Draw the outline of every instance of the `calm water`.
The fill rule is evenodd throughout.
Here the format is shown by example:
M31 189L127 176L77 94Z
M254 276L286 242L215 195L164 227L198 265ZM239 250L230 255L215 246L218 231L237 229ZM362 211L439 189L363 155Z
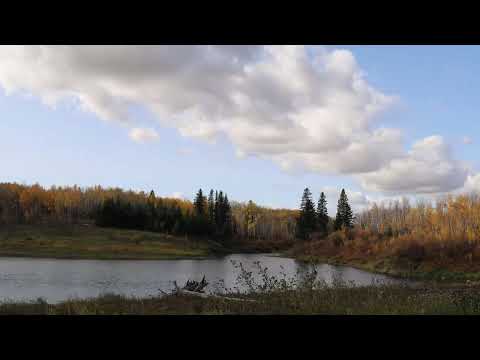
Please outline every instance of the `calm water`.
M96 296L106 293L113 293L143 297L159 294L158 288L169 292L173 287L173 279L181 286L189 279L200 280L203 274L211 284L223 278L226 288L234 288L239 271L231 262L241 262L247 270L252 270L256 274L254 262L259 261L263 267L268 267L270 275L284 273L289 277L307 271L307 265L288 258L258 254L236 254L216 259L194 260L137 260L72 260L50 259L14 258L0 257L0 301L32 300L41 297L52 303L75 297L83 298ZM317 266L318 276L330 284L335 277L359 285L368 285L375 281L391 283L399 280L347 267L322 264Z

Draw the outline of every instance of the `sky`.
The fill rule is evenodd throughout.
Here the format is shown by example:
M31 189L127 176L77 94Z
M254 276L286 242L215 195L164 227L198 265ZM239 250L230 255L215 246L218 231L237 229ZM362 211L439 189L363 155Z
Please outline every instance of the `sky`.
M100 46L0 46L0 182L38 183L42 185L118 186L127 189L153 191L158 195L191 198L199 188L225 190L231 200L244 201L252 200L261 205L279 208L298 208L303 189L308 186L316 201L323 190L327 195L329 213L333 215L340 190L344 187L355 210L360 210L372 201L401 197L426 198L480 189L478 123L480 84L476 76L480 69L480 46Z

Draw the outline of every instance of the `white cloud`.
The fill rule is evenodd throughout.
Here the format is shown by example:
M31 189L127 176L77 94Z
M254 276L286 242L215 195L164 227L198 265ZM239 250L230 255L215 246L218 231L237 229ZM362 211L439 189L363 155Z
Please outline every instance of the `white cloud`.
M464 144L472 144L473 142L473 141L470 137L466 136L464 136L462 140Z
M119 121L128 124L133 121L128 114L130 105L139 104L151 109L165 125L176 127L182 135L214 141L218 134L225 134L235 146L239 154L255 154L287 166L291 162L300 159L300 165L313 170L336 172L364 171L376 168L385 162L389 154L398 152L400 137L394 130L372 130L374 116L390 105L395 99L372 88L365 80L351 52L344 50L329 51L321 47L313 48L314 58L308 56L305 46L2 46L0 50L0 83L8 92L23 90L39 96L48 104L54 104L63 98L76 97L84 109L95 113L102 119ZM351 152L361 153L362 160L351 162Z
M480 173L475 173L477 174L468 174L467 178L463 187L458 189L455 193L480 193Z
M469 170L466 164L454 159L451 153L450 147L446 144L441 136L430 136L415 143L410 151L402 157L392 159L389 164L376 171L365 174L359 176L362 182L363 187L371 191L379 191L389 193L441 193L451 191L462 187L469 173Z
M238 156L255 155L273 161L285 170L300 169L333 174L357 174L366 189L389 192L427 192L446 191L462 186L467 174L460 163L453 159L442 140L434 137L421 140L408 152L404 150L402 132L397 129L382 128L378 121L380 114L396 102L396 97L382 93L369 84L351 52L343 49L329 50L324 47L286 46L1 46L0 51L0 85L9 93L20 91L39 96L46 104L53 105L62 100L75 98L83 109L95 113L99 118L136 126L130 115L130 106L140 105L152 110L163 125L176 128L184 136L200 138L213 143L220 133L231 141ZM133 129L131 135L137 141L154 140L157 136L147 130Z
M129 133L129 137L136 142L143 143L157 140L159 136L157 132L153 129L149 128L132 128Z

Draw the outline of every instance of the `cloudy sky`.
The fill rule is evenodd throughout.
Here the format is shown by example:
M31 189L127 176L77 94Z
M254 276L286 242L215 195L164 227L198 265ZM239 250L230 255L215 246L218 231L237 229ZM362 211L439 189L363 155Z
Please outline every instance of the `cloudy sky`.
M69 184L115 186L147 191L153 189L157 194L190 198L199 187L225 189L231 199L242 201L251 199L265 206L297 208L304 187L308 186L317 199L321 190L327 193L330 212L334 211L340 188L345 187L355 208L359 209L372 200L407 196L419 198L480 189L478 150L480 82L476 80L480 65L480 48L475 46L96 46L0 46L0 181L13 181L30 184L37 182L45 186Z

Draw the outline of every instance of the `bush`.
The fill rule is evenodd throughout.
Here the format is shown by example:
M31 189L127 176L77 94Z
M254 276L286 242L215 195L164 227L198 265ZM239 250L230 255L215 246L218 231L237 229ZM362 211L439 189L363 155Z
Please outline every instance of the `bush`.
M418 243L412 242L407 244L406 243L405 247L399 249L398 256L401 257L406 258L415 262L419 262L425 259L426 255L426 251L424 246Z
M347 239L345 232L341 230L331 233L327 238L327 240L335 247L340 247L344 245Z

